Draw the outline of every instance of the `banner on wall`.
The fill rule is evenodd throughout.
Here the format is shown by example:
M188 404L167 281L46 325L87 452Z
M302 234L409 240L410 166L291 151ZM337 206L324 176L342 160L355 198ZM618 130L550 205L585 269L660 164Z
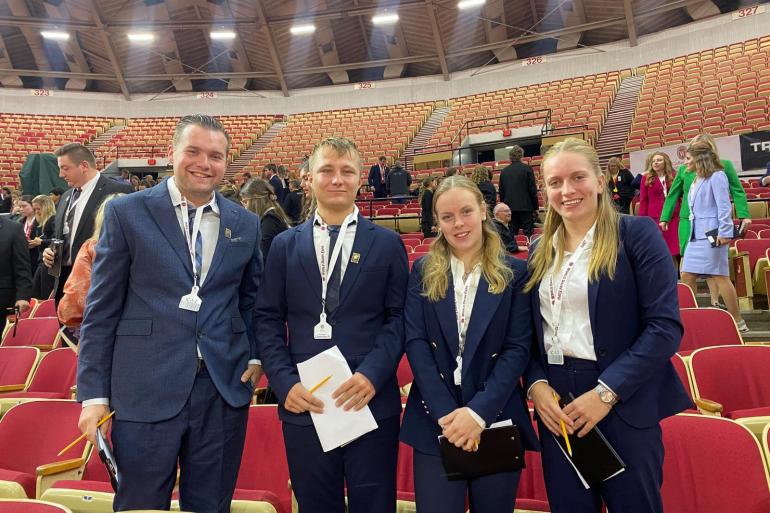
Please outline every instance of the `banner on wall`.
M633 152L630 153L630 172L635 175L645 171L646 158L650 153L657 152L662 152L668 155L675 170L685 163L686 153L688 142L679 144L647 149ZM747 171L760 168L765 169L766 163L761 166L749 166L743 161L741 136L736 135L734 136L720 137L716 138L717 148L721 158L732 162L737 172ZM770 142L770 132L757 132L767 134Z
M770 131L761 131L740 135L740 146L742 163L744 169L766 169L770 159Z

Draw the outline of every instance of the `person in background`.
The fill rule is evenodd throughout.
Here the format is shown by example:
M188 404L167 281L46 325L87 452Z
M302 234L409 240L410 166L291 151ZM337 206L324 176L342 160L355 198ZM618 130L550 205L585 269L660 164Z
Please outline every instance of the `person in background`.
M728 260L728 246L735 233L732 221L732 207L729 194L729 183L717 153L704 141L697 141L690 144L687 151L686 167L697 175L688 194L688 202L690 213L690 235L688 245L682 263L682 281L695 291L698 276L710 276L723 294L727 309L734 318L739 330L744 333L748 331L747 323L742 318L735 289L723 282L730 282ZM709 231L716 231L718 235L709 238ZM666 230L667 223L661 223Z
M595 149L583 140L569 138L551 147L541 163L548 201L543 234L530 249L529 278L525 290L532 293L536 339L524 381L535 408L539 428L545 481L551 513L600 513L603 502L609 511L628 513L663 513L661 490L664 451L660 420L693 406L669 359L678 351L683 331L679 314L675 268L670 264L670 254L657 227L649 218L619 215L614 206ZM559 421L563 421L570 436L583 437L597 425L626 465L625 471L586 489L556 440L563 435ZM556 397L569 404L561 409Z
M632 185L633 177L629 171L623 168L620 159L613 157L607 162L608 188L611 194L611 198L619 212L623 214L629 214L630 203L634 196L634 191Z
M231 201L237 204L241 205L240 190L238 187L233 184L225 183L219 187L218 191L222 196Z
M260 219L261 236L260 246L264 261L266 262L273 239L291 226L291 221L278 203L276 195L271 185L265 179L252 179L240 190L241 202L246 209L256 214Z
M660 218L664 203L673 183L675 175L669 156L663 152L657 151L649 154L646 161L645 172L640 175L643 179L641 184L639 208L638 215L651 217L656 223L660 224ZM678 236L679 208L676 208L669 223L669 229L662 233L673 259L674 265L678 270L680 253Z
M0 190L0 214L6 213L10 213L13 206L12 189L7 186L3 186Z
M303 199L304 195L303 191L301 187L301 183L299 179L293 179L289 181L289 192L286 196L282 206L284 211L291 221L292 226L299 224L301 220Z
M57 315L60 322L65 326L69 328L75 339L73 342L77 342L80 324L82 323L86 300L91 284L91 272L95 256L95 248L98 241L104 218L104 210L109 201L125 194L120 193L107 196L102 203L95 216L94 223L94 231L91 237L84 242L77 255L72 267L72 271L63 288L63 295L57 307Z
M455 175L458 174L458 168L454 166L449 166L446 170L444 174L444 178L450 177Z
M136 175L131 175L129 178L129 183L133 190L136 191L141 183L139 177Z
M272 163L268 163L263 169L262 176L273 188L279 204L283 201L284 195L283 183L278 175L278 168L276 164Z
M765 174L760 180L760 184L763 186L770 186L770 162L768 162L767 165L767 170Z
M471 176L471 180L477 185L481 192L487 206L487 210L491 213L497 202L497 192L494 185L491 180L491 174L488 168L482 165L478 165L474 167Z
M29 254L23 228L20 224L8 219L8 216L0 216L0 262L3 262L0 266L0 318L4 319L6 315L13 314L15 309L22 313L28 310L31 297L31 282Z
M55 214L56 212L54 203L49 195L39 195L33 198L32 203L36 218L37 224L41 228L38 232L37 237L39 240L39 248L48 246L55 235ZM48 273L42 259L42 251L39 251L38 261L31 262L33 269L33 297L43 299L48 297L53 289L54 284L54 280Z
M511 237L510 224L512 216L510 208L506 204L501 202L496 205L493 210L493 222L504 248L510 253L514 253L527 250L526 246L519 246L515 238Z
M679 233L680 255L684 256L691 234L690 212L689 207L688 194L696 177L695 171L689 170L685 164L678 169L665 203L661 215L661 223L668 223L672 220L678 200L681 199L681 207L679 221ZM734 166L731 161L724 159L719 159L721 168L728 179L730 195L732 199L736 214L741 223L741 231L745 230L751 223L751 217L745 191L741 183ZM706 279L711 299L712 306L723 309L728 308L719 301L719 296L725 297L737 295L732 280L720 280L721 289L712 277ZM704 133L692 138L691 143L702 141L710 145L712 151L718 155L718 151L715 139L709 133Z
M30 276L34 274L40 255L40 250L42 227L38 224L32 204L33 196L29 195L22 195L17 202L17 208L20 215L19 223L22 224L27 244L29 254L30 270Z
M534 231L534 223L539 206L537 194L537 185L533 169L521 161L524 155L524 149L515 144L508 153L511 163L502 170L499 179L499 191L500 201L506 204L510 208L512 215L510 226L511 230L511 238L515 238L521 228L527 237L531 237Z
M289 176L288 167L284 165L277 165L277 174L281 182L283 191L281 203L285 197L289 192Z
M64 193L63 189L58 187L54 187L49 191L48 195L52 200L53 202L55 207L59 206L58 205L59 200Z
M402 167L401 162L397 160L389 172L386 179L386 186L389 196L409 196L409 190L412 180L411 175ZM397 198L392 200L392 203L397 204L404 204L410 201L406 198Z
M468 480L448 480L444 472L438 439L443 434L451 444L468 452L477 450L482 431L495 422L510 420L518 427L525 449L534 450L539 447L519 381L529 362L531 341L533 336L530 299L522 290L527 280L526 262L507 256L488 213L488 207L478 187L466 177L454 176L444 180L434 195L434 211L440 230L427 255L416 262L410 275L405 312L405 348L414 379L406 405L400 439L415 449L413 462L416 508L421 513L465 512L467 495L471 513L510 513L514 507L520 472L501 472Z
M372 188L374 198L383 198L387 196L386 184L386 180L389 170L386 164L388 159L383 155L378 158L378 163L371 166L368 176L368 185Z
M421 216L420 220L421 228L424 238L428 238L433 237L434 233L433 229L434 225L433 212L433 197L436 186L436 179L429 177L422 180L422 187L419 198L421 210Z

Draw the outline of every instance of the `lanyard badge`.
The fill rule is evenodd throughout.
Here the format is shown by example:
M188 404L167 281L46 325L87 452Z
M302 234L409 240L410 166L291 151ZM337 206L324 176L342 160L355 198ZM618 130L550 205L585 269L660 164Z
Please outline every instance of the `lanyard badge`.
M196 251L195 244L200 228L204 207L196 208L192 229L192 235L190 232L189 218L187 208L187 200L182 196L181 206L183 230L191 259L193 274L193 284L190 293L184 296L180 299L179 308L185 310L194 312L198 312L202 304L202 301L198 294L199 288L199 277L200 269L197 269L196 260Z
M460 305L458 309L456 304L456 318L458 326L458 335L459 341L458 354L456 358L456 367L453 374L454 382L456 386L460 386L462 381L462 373L463 355L467 332L465 330L468 321L467 308L467 301L469 294L470 285L476 276L475 273L480 264L476 264L469 274L465 282Z
M321 237L318 261L319 269L321 276L321 312L319 315L319 322L314 327L313 332L315 340L328 340L332 338L332 326L327 322L326 305L326 300L329 280L337 261L340 256L347 230L350 224L356 220L355 212L347 216L340 228L334 247L329 258L328 265L326 260L329 250L329 244L330 238L325 236ZM322 221L321 230L328 234L328 225Z

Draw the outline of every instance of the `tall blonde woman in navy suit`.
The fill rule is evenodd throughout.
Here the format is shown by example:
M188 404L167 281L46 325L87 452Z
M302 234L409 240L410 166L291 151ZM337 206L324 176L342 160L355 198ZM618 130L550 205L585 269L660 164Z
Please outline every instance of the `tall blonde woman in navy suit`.
M518 426L526 447L535 448L537 441L519 382L529 360L532 332L530 299L521 291L527 280L526 264L507 255L488 214L482 194L475 184L463 176L445 178L435 192L433 209L440 231L427 256L416 262L410 277L405 312L406 351L414 376L401 431L401 439L414 448L414 474L417 511L421 513L462 513L466 511L466 495L473 513L510 513L513 509L520 472L505 472L464 481L449 481L445 476L439 452L438 436L444 434L453 445L473 452L483 429L495 422L509 419Z
M599 513L604 502L610 511L629 513L663 513L660 489L662 481L663 447L659 421L690 406L689 400L669 360L679 347L682 334L676 290L676 273L663 237L651 218L620 216L613 208L595 150L582 140L568 139L553 146L545 156L542 167L548 202L543 234L532 253L529 264L531 275L526 287L532 294L537 340L525 380L536 411L540 429L544 475L552 513ZM570 434L580 437L597 425L627 465L624 472L586 490L554 438L561 435L559 420L566 422ZM570 393L577 398L562 410L554 399L554 392L567 399Z

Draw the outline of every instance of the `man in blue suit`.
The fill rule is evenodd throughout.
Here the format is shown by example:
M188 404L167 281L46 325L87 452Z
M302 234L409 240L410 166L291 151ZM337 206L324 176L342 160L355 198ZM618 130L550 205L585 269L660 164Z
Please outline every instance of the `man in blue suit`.
M373 194L375 198L383 198L387 196L386 185L386 179L390 170L386 165L387 160L385 156L380 156L378 164L371 166L368 176L368 184L373 190Z
M115 510L168 509L179 466L180 509L200 513L228 513L242 455L250 398L260 373L252 316L262 269L259 218L213 191L224 175L229 139L221 123L209 115L184 116L178 123L168 155L175 174L152 189L115 199L106 207L81 334L78 370L78 398L83 404L79 427L93 443L97 421L108 413L110 407L116 411L111 435L120 479L114 502Z
M354 202L361 175L361 157L355 145L347 139L335 137L322 141L314 150L309 162L311 185L318 208L307 222L284 232L275 238L265 268L265 281L258 296L257 317L260 355L270 382L278 398L292 486L302 513L343 513L347 491L349 513L395 512L396 463L401 405L395 370L403 352L403 312L408 274L405 249L397 234L375 225L359 214ZM333 393L338 405L358 409L368 405L378 425L377 429L344 446L324 453L308 412L322 412L324 405L301 384L296 364L337 345L354 374ZM325 295L322 286L323 281L327 283Z

